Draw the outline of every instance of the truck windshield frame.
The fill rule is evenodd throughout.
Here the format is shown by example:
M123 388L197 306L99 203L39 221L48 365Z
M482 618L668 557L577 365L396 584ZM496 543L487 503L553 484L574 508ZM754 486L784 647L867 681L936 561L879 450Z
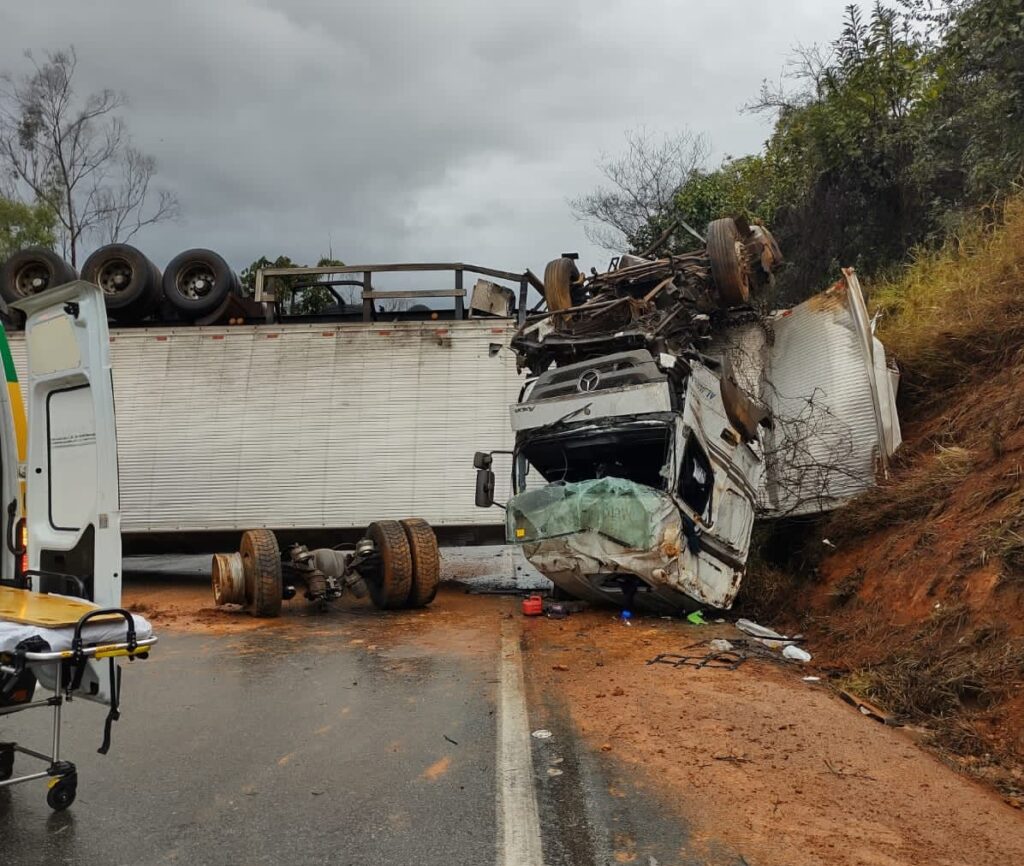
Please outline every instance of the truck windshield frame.
M587 423L568 425L555 431L521 434L516 445L513 463L513 490L515 494L553 483L582 481L608 477L625 479L664 492L670 492L675 484L676 470L676 434L674 414L643 418L618 419L612 423Z

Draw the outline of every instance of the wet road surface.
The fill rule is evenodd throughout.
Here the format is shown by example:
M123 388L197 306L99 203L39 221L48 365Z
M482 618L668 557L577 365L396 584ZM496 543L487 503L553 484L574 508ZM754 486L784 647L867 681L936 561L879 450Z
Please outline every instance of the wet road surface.
M0 790L0 862L7 864L445 864L499 863L508 866L577 866L629 862L657 866L691 861L677 858L687 829L633 786L613 765L581 745L556 694L537 695L514 652L519 628L509 598L474 599L482 613L466 621L456 613L380 614L359 606L318 616L302 614L238 631L211 628L204 633L157 621L162 641L150 661L126 665L124 711L109 756L96 755L104 709L78 699L67 710L63 756L79 764L79 797L67 813L50 813L42 781ZM48 714L33 711L3 720L3 738L40 742L48 733ZM552 732L544 740L530 734L540 727Z

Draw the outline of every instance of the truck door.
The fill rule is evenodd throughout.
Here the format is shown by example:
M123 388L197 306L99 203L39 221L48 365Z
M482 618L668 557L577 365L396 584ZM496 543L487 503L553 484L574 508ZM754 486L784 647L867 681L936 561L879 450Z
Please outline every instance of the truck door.
M116 435L106 312L101 290L93 284L77 281L23 300L14 305L26 314L28 437L26 469L26 500L28 569L40 573L33 578L33 589L82 596L104 607L119 607L121 598L121 549Z

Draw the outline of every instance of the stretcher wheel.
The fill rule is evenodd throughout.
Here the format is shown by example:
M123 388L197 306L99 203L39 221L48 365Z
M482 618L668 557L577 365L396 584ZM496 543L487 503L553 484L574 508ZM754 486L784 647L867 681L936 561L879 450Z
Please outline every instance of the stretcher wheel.
M246 600L255 616L262 617L275 617L280 615L283 596L283 584L280 554L275 536L271 531L264 529L253 529L245 532L242 537L240 552L242 558Z
M66 776L60 777L51 783L47 795L47 803L50 808L56 811L62 811L67 808L74 802L77 792L77 773Z
M14 760L15 753L13 748L9 747L0 747L0 781L5 781L11 778L13 774Z
M407 607L418 608L428 606L435 599L440 576L440 557L436 537L428 522L419 518L411 518L400 521L408 541L412 558L413 572L411 587L407 603Z
M381 609L393 609L403 607L409 598L413 574L413 564L411 550L404 530L398 521L381 521L370 524L367 533L375 545L379 560L379 566L375 575L368 581L371 598L375 606Z

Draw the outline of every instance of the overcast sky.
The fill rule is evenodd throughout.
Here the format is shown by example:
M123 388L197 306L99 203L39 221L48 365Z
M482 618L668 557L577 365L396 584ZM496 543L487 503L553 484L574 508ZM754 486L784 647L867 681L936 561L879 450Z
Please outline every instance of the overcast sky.
M765 78L778 79L793 46L834 39L846 0L793 0L783 3L670 0L526 0L502 4L480 0L329 2L323 0L4 0L0 5L0 70L24 70L24 50L42 54L74 43L79 57L79 92L106 87L126 92L131 102L123 114L138 147L158 158L160 183L177 192L184 212L180 223L147 229L135 242L161 266L181 249L200 245L216 249L238 268L262 254L312 261L329 250L349 263L409 260L459 260L513 270L540 268L562 250L578 249L586 266L605 263L608 255L589 244L565 201L598 185L597 159L622 149L624 130L641 126L658 135L687 127L710 136L714 160L758 150L768 132L768 119L740 112Z

